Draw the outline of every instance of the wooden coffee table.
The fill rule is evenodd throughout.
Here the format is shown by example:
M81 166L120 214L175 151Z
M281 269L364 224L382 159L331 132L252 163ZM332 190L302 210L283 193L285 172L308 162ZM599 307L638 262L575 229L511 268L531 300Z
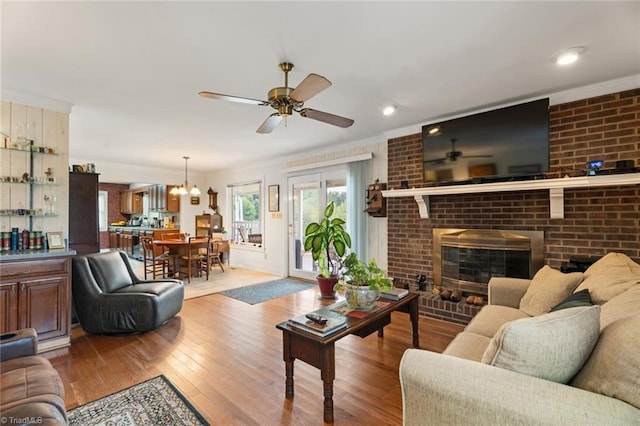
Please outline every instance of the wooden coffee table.
M283 331L283 356L285 363L286 385L286 397L291 399L294 395L294 361L298 359L320 369L324 390L324 421L328 423L333 422L333 382L335 378L335 342L348 335L353 334L364 338L377 330L379 337L383 337L383 327L391 323L391 313L395 311L401 311L409 313L412 326L413 347L419 348L418 320L418 302L419 294L411 293L399 301L390 301L381 299L389 304L370 313L363 318L348 317L347 328L325 337L320 337L289 325L288 321L277 324L277 328Z

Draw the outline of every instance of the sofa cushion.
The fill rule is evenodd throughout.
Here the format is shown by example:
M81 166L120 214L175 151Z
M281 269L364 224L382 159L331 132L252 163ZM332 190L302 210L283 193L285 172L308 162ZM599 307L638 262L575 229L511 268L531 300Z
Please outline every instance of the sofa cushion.
M622 293L634 285L640 284L640 266L627 256L621 253L608 253L589 267L584 274L584 281L575 289L577 291L588 288L594 302L598 304L603 304L619 294Z
M576 307L585 306L590 306L594 304L590 296L588 289L584 289L576 292L570 295L558 304L552 308L551 307L550 313L558 310Z
M480 362L484 353L490 342L491 338L474 333L465 331L466 332L459 333L451 342L443 352L443 354L474 361Z
M519 309L498 305L486 305L477 313L465 329L465 331L474 333L488 337L489 339L493 338L498 331L505 323L519 319L531 317Z
M601 306L596 306L570 308L530 318L517 320L505 324L491 341L484 354L481 362L524 374L560 383L568 383L586 361L598 339L600 328L599 319Z
M556 305L568 296L578 285L583 278L583 273L579 272L565 273L545 265L534 276L527 290L521 299L519 309L532 316L541 315L548 312Z
M638 355L640 351L640 314L617 320L604 328L596 345L590 357L584 366L571 382L571 385L588 391L600 393L626 402L640 409L640 365L638 361Z
M626 291L615 297L602 305L601 318L601 330L610 324L617 320L638 314L640 307L640 285L635 285Z

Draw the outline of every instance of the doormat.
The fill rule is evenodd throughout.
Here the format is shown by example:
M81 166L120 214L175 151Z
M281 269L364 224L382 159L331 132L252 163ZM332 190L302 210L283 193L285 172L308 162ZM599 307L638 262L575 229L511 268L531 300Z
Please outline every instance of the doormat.
M156 425L210 425L205 419L163 374L154 378L94 401L75 408L68 412L69 425L87 426L108 425L125 425L129 426Z
M253 305L290 294L315 287L318 284L286 278L281 279L259 284L252 285L224 291L219 293L225 296Z

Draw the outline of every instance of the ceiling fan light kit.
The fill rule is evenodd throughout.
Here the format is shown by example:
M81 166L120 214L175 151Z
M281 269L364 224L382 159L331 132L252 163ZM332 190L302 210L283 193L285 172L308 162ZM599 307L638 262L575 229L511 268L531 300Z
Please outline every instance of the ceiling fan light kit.
M278 111L269 116L257 129L257 133L270 133L275 129L282 119L292 115L294 111L305 117L343 128L353 126L354 120L333 114L307 108L303 108L304 102L331 86L331 82L324 77L313 73L309 74L295 89L288 86L288 73L293 69L294 65L288 62L284 62L279 65L284 74L284 86L271 89L267 94L268 101L240 97L205 91L199 92L200 96L207 98L263 106L270 106Z

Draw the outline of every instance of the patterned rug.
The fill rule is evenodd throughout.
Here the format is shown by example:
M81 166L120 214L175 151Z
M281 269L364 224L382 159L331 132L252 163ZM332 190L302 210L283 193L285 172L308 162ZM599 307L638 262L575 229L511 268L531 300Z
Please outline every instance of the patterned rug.
M69 425L87 426L110 425L128 426L157 425L210 425L164 375L154 378L100 399L75 408L68 412Z
M317 284L304 281L300 281L286 278L263 283L247 286L220 292L222 295L236 299L252 305L264 302L276 298L304 290L318 286Z

